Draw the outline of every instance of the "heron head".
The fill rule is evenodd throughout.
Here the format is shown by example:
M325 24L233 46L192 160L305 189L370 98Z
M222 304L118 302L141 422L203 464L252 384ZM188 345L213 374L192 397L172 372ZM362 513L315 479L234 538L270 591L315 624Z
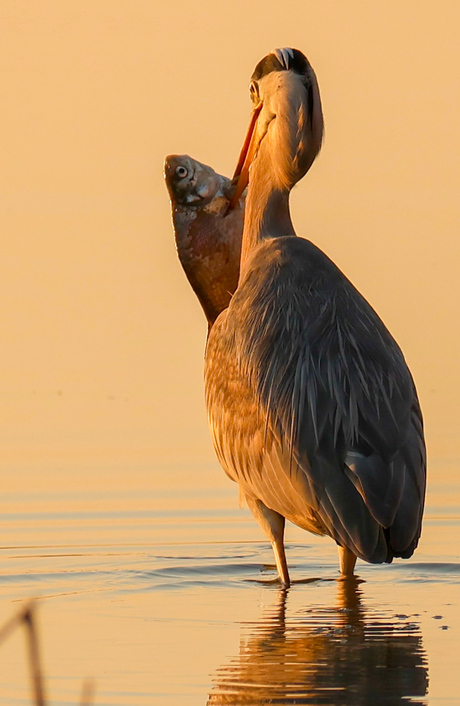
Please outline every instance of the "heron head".
M308 171L321 147L323 128L323 122L319 90L315 74L307 59L299 50L288 48L275 50L263 58L257 65L251 78L250 91L253 108L250 124L235 172L236 188L230 207L234 207L249 181L249 171L251 164L265 155L269 159L270 169L278 189L289 190Z

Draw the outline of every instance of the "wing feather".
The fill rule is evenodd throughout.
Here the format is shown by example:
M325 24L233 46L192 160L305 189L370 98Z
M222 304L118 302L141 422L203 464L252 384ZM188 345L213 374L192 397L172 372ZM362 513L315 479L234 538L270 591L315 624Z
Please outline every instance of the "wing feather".
M389 561L393 555L410 556L418 541L424 500L425 466L423 427L415 387L401 351L373 309L331 261L313 244L299 238L288 237L265 241L257 250L227 311L222 313L211 331L208 344L206 385L210 420L219 457L230 476L244 485L245 491L303 527L328 534L368 561Z

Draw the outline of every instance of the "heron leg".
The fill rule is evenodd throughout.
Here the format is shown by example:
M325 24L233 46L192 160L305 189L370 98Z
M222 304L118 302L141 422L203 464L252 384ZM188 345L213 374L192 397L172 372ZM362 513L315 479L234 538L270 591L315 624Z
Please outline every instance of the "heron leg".
M339 545L338 544L339 564L340 572L343 577L349 577L353 576L355 564L357 558L355 554L350 550Z
M246 496L247 503L251 511L268 538L272 545L277 569L280 581L286 587L290 587L290 580L285 552L284 545L284 536L285 518L278 513L266 507L262 501Z

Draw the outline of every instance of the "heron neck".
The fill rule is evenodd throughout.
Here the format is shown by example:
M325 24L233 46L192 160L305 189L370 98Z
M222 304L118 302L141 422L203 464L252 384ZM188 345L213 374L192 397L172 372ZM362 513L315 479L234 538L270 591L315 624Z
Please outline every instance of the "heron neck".
M241 272L246 261L258 244L264 239L290 235L295 235L290 213L289 200L290 190L280 188L275 184L270 167L264 169L255 162L251 169L245 213L241 258Z

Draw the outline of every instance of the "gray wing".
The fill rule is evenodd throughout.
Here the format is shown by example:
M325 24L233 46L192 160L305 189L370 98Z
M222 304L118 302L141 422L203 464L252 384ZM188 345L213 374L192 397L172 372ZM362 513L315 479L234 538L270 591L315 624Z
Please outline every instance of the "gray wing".
M226 390L227 400L219 400L229 418L214 424L226 441L220 460L265 502L292 520L291 516L274 506L273 495L287 495L298 508L300 494L306 515L315 517L318 531L324 531L368 561L389 561L394 556L411 556L419 538L425 488L425 455L421 415L413 382L399 347L371 307L329 259L312 244L297 238L280 238L260 248L247 277L235 295L223 324L225 335L220 337L222 362L228 372L228 360L234 359L233 389ZM227 403L238 387L246 386L245 394L239 389L232 406ZM211 403L215 415L220 406ZM287 501L277 503L287 509Z

